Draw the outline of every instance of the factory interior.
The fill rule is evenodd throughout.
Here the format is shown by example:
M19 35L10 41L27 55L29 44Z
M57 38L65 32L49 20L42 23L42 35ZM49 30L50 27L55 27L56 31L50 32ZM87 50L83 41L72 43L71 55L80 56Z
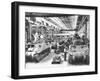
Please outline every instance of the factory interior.
M71 14L61 14L43 13L25 12L25 63L29 65L30 64L36 65L43 64L47 63L52 65L59 64L57 65L63 64L67 64L67 63L71 65L89 65L89 61L90 53L89 55L90 38L90 19L89 15Z

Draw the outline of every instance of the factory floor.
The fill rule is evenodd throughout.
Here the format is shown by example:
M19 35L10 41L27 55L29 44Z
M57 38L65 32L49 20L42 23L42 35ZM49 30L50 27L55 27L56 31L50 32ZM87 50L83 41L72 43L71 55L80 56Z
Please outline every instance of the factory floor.
M62 60L63 62L60 64L52 64L53 58L54 57L57 55L53 53L53 52L51 53L46 57L38 63L31 63L33 62L29 63L26 63L26 69L38 68L42 67L40 68L47 68L45 67L49 68L50 66L50 68L59 67L64 67L69 66L71 65L67 62L69 61L64 61L64 59L63 57ZM60 55L61 55L61 54L60 53Z

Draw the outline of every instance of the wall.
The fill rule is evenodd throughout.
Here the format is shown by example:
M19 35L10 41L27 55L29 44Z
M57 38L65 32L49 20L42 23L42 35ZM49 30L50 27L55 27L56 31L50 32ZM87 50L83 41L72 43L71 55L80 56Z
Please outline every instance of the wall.
M0 38L1 36L0 43L0 81L12 81L14 80L10 78L10 70L11 66L10 68L11 62L10 64L11 60L11 5L10 5L13 0L1 0L0 3L0 11L1 9L0 14ZM23 1L37 2L48 3L53 3L64 4L81 5L96 6L98 6L99 9L97 10L100 10L100 0L20 0ZM41 81L48 81L46 80L51 81L95 81L93 80L98 81L100 80L100 74L96 75L90 75L76 76L60 77L47 78L43 78L35 79L34 80ZM26 81L34 81L32 80L34 79L26 79ZM98 21L100 21L100 15L98 17ZM100 11L98 11L99 15L100 13ZM99 36L99 41L100 41L100 37ZM100 68L100 63L98 63L99 65ZM98 61L100 62L100 58ZM100 27L98 30L99 32ZM99 43L98 45L100 45L100 42ZM100 55L98 56L99 58L100 56ZM100 25L100 23L99 25L98 28ZM100 32L99 33L100 35ZM100 46L99 47L100 49Z

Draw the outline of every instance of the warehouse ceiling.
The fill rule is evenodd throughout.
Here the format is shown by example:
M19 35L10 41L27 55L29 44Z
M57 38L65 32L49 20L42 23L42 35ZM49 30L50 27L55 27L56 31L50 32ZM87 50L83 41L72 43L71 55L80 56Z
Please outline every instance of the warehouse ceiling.
M62 29L75 29L76 28L77 20L78 16L63 16L65 17L61 16L63 17L44 17L44 19L52 23L58 27L60 27Z
M26 12L25 15L27 17L33 18L33 21L40 21L41 24L42 20L45 22L47 21L48 23L46 24L49 24L50 23L58 28L63 29L72 30L76 29L80 30L85 21L86 21L87 17L86 15L82 15L70 14L56 14L44 13L40 13Z

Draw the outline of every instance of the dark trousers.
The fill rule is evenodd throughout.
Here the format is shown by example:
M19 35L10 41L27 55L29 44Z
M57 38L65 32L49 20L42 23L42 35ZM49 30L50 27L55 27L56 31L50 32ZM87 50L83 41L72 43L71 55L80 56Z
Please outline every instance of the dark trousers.
M67 52L64 52L64 61L67 61L67 58L66 60L67 56Z

